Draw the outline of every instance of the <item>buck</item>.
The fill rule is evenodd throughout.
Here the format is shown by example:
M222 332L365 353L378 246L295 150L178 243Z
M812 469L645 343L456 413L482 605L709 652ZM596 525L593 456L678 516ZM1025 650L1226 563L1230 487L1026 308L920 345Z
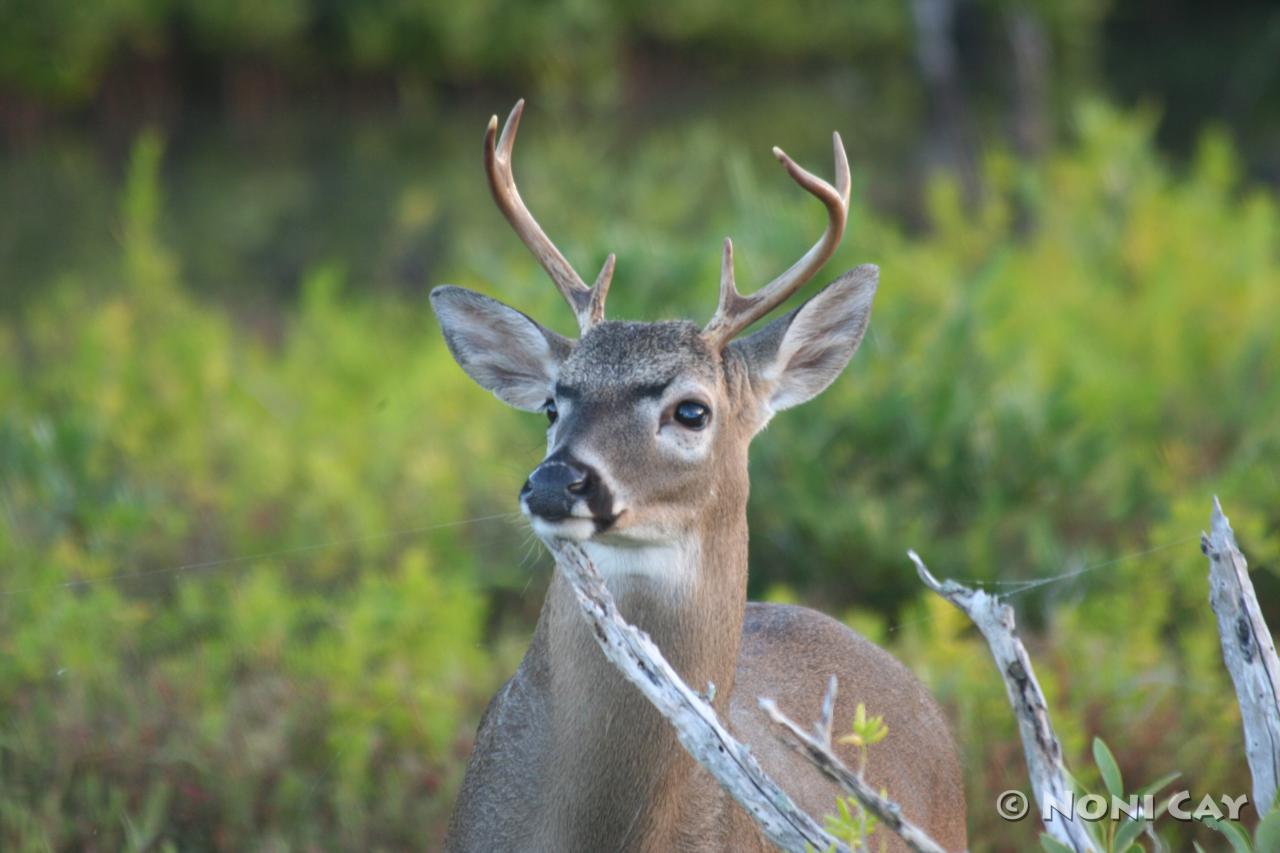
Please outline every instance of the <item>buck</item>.
M523 485L519 504L540 539L577 541L599 568L624 617L648 633L689 685L713 685L713 707L796 803L817 819L834 812L838 789L777 741L756 700L771 695L793 719L815 719L830 676L842 684L835 720L851 720L857 701L885 717L890 736L871 751L866 777L900 803L906 816L951 850L966 847L965 808L956 750L943 715L927 690L891 655L835 620L803 607L748 602L748 445L777 412L807 401L830 385L851 359L867 328L879 270L863 265L842 276L803 304L748 335L738 336L804 286L832 255L845 230L850 192L849 167L839 135L834 134L835 186L813 175L775 148L773 152L794 180L827 208L826 232L791 268L749 296L737 291L731 241L724 243L718 307L709 323L605 321L603 313L616 258L611 254L589 288L533 218L516 188L511 155L524 105L518 102L499 135L496 115L485 135L484 161L492 194L502 212L575 312L581 337L571 341L492 298L450 285L432 290L431 301L450 351L468 376L512 407L546 415L548 452ZM564 579L554 574L526 656L486 709L449 827L448 848L457 851L755 850L768 847L750 819L681 748L670 726L603 656Z

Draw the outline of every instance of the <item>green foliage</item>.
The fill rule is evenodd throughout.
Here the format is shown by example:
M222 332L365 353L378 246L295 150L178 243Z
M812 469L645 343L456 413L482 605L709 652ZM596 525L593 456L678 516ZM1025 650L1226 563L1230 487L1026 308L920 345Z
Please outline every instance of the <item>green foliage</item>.
M1106 789L1110 795L1117 797L1123 797L1124 788L1121 773L1110 750L1100 737L1095 737L1093 741L1093 752L1095 763L1104 782Z
M504 519L455 523L511 511L520 482L543 450L539 418L503 410L454 367L427 311L424 286L447 280L488 291L567 332L567 311L490 207L475 163L475 115L459 115L423 140L358 134L323 164L339 172L336 189L322 193L288 152L263 145L231 166L140 139L118 200L109 170L73 147L54 146L4 166L6 185L35 190L5 212L4 269L44 246L0 326L0 848L140 845L410 847L438 840L480 709L525 643L546 574L523 567L524 530ZM915 546L944 574L1004 582L1083 572L1014 597L1070 765L1082 767L1097 732L1118 746L1091 786L1187 768L1190 790L1232 792L1247 775L1195 541L1213 493L1221 494L1263 589L1280 563L1280 375L1279 216L1273 196L1242 184L1230 145L1210 133L1188 169L1175 172L1153 152L1153 118L1085 104L1072 145L1032 167L995 153L984 162L984 197L970 210L946 179L930 185L927 229L904 234L866 207L867 168L858 168L850 235L830 270L875 260L883 272L871 333L847 374L802 413L781 415L753 447L752 586L838 612L906 659L948 706L965 751L973 849L1033 849L1036 827L999 821L989 803L1023 765L1014 724L985 647L959 612L919 590L903 552ZM714 298L720 237L733 233L744 287L786 267L814 238L822 214L725 120L666 123L639 143L549 121L521 147L521 187L574 263L594 268L608 248L620 253L613 317L707 316ZM746 137L796 124L796 106L767 111ZM792 154L825 174L822 140ZM261 292L278 282L298 299L275 308ZM316 208L329 215L314 233L298 211ZM583 168L620 149L620 166ZM1166 829L1182 848L1188 827Z
M836 814L827 814L824 819L824 827L835 839L846 844L851 851L871 850L873 843L872 837L879 826L879 820L854 796L838 796L836 800ZM868 717L864 703L859 702L856 706L849 733L837 738L835 742L855 747L857 758L856 771L861 777L865 772L870 747L887 737L889 730L881 715ZM883 849L885 842L883 834L875 839L878 849ZM888 792L881 791L882 796L888 796ZM836 849L833 844L829 849Z
M479 460L465 470L445 463L459 448L435 445L422 430L425 412L439 425L467 420L444 346L421 331L430 318L397 305L344 302L332 269L310 276L303 301L277 345L237 332L226 313L203 308L176 287L178 262L155 235L164 205L157 180L161 143L146 136L137 144L121 207L121 255L109 296L94 298L73 280L0 331L0 395L6 400L0 420L0 563L6 566L0 609L0 845L146 847L165 839L231 849L270 843L413 846L439 834L470 730L499 673L481 646L487 604L476 583L475 533L515 554L520 539L498 519L476 527L439 525L495 505L497 429L470 443Z
M1209 817L1202 819L1202 823L1226 837L1233 853L1272 853L1280 849L1280 812L1272 810L1258 825L1252 837L1238 823ZM1203 849L1197 842L1196 847L1199 853L1203 853Z
M824 816L824 828L830 835L853 851L863 851L871 849L873 835L879 827L879 820L867 811L860 801L850 796L841 796L836 799L836 814ZM883 833L876 839L883 850ZM836 850L835 845L829 845L828 852Z
M1145 849L1136 841L1142 833L1151 833L1155 822L1168 810L1168 802L1160 803L1151 814L1111 820L1112 802L1123 801L1130 806L1136 800L1138 807L1142 808L1142 798L1149 795L1154 797L1181 776L1180 772L1169 773L1157 780L1133 791L1126 791L1117 762L1109 747L1100 737L1094 737L1092 748L1095 764L1105 786L1107 801L1107 816L1097 821L1083 820L1082 824L1099 853L1141 853ZM1058 853L1071 849L1045 832L1040 837L1041 848L1048 853ZM1091 793L1072 780L1076 798Z
M1072 848L1054 838L1046 833L1040 834L1040 842L1043 850L1047 853L1075 853Z
M860 765L865 765L867 748L883 740L888 734L888 727L884 724L882 716L868 717L864 703L856 704L855 714L849 734L843 735L837 739L838 743L855 746L859 751Z
M0 84L46 101L81 101L97 93L109 79L113 61L139 60L157 65L182 56L189 67L219 68L255 60L297 80L323 75L378 74L423 84L511 81L553 94L617 94L631 76L650 74L643 64L631 66L628 58L647 50L681 56L686 64L717 69L873 63L895 89L909 91L913 103L923 99L914 70L916 31L909 5L889 0L866 0L855 5L827 0L808 0L803 5L707 0L697 3L554 0L533 4L511 0L477 0L464 4L425 0L351 0L341 3L304 0L217 2L213 0L100 0L88 8L68 0L38 4L34 9L16 0L0 1ZM1103 3L1091 0L1064 8L1044 3L1033 9L1072 79L1084 79L1092 64ZM1000 0L991 0L970 11L998 42L1010 8ZM176 68L165 83L180 87L183 75Z

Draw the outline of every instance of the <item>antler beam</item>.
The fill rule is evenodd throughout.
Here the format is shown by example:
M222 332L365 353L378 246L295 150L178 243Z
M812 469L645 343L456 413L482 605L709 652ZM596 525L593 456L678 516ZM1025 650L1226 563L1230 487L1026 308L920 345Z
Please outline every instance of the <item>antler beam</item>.
M515 104L498 137L498 116L492 116L486 131L484 145L485 169L495 202L522 241L534 255L575 313L582 333L603 320L605 301L615 265L615 256L610 253L592 288L587 285L548 237L527 208L518 191L512 169L512 153L525 102L521 99Z
M828 226L817 243L788 269L772 281L747 297L738 291L734 280L732 242L726 237L722 266L719 303L716 312L703 331L703 336L714 349L719 349L740 332L784 302L816 274L836 250L846 228L851 188L851 180L847 157L839 132L833 134L836 183L834 187L801 167L778 147L773 148L774 155L798 184L821 201L828 210Z

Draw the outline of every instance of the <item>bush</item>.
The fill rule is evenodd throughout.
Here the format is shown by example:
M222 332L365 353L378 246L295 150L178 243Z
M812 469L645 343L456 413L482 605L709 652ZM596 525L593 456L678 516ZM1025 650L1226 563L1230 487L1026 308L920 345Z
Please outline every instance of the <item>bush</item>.
M525 643L545 574L530 588L525 534L503 514L541 450L540 419L503 410L451 363L421 294L351 285L338 251L302 275L299 301L273 313L192 295L159 177L163 145L149 135L137 143L117 216L119 244L64 265L0 322L0 685L0 844L7 848L144 846L170 841L228 849L267 845L414 846L440 837L478 713ZM1266 593L1280 549L1280 435L1278 219L1274 198L1241 185L1229 144L1210 133L1186 174L1176 174L1153 153L1150 116L1124 116L1094 103L1079 110L1074 145L1036 167L991 155L981 205L965 211L951 183L932 185L928 233L904 234L861 206L832 270L875 259L883 272L872 331L848 374L801 415L783 416L755 443L751 588L839 612L910 661L950 707L968 755L973 850L1034 846L1034 826L998 823L989 803L1024 774L1002 687L978 639L943 602L923 598L903 552L916 546L941 575L1009 581L1088 570L1021 595L1022 619L1072 767L1082 768L1093 735L1106 736L1127 779L1181 770L1191 791L1236 793L1245 777L1237 714L1220 662L1196 538L1213 492L1221 493ZM620 252L613 316L706 315L714 298L719 237L734 233L744 287L784 267L817 234L821 212L776 172L760 173L703 123L657 132L616 174L589 168L597 139L553 135L522 150L521 170L540 215L574 259ZM446 229L432 277L485 289L566 331L569 313L488 207L477 174L444 214L438 190L405 180L390 225L429 221ZM247 192L239 223L262 244L272 235Z
M4 328L0 434L5 522L0 528L0 561L7 567L0 607L0 712L6 722L0 748L0 834L4 846L125 847L144 837L234 849L271 842L411 845L439 834L469 732L499 673L482 647L486 607L470 539L478 528L516 549L500 518L481 527L432 525L425 520L470 518L494 503L492 458L503 431L490 430L470 443L479 460L464 470L450 463L458 448L430 444L421 430L424 412L441 424L464 424L446 350L421 330L428 317L390 304L349 304L338 298L334 273L318 271L278 347L239 332L224 312L199 306L176 287L177 262L157 240L159 144L150 136L138 144L123 207L123 253L108 297L88 297L75 280Z

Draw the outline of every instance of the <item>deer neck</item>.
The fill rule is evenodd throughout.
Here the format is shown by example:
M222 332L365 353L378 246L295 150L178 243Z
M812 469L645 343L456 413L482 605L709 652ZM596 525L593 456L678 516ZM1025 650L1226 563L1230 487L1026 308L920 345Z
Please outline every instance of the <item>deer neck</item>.
M548 791L552 801L554 841L568 849L629 849L656 844L690 828L691 821L714 814L720 792L678 744L672 728L602 654L568 585L556 572L538 630L545 644L550 682L552 763ZM727 507L716 507L686 539L669 545L634 548L587 542L586 551L602 572L624 618L647 632L688 685L704 691L714 684L713 706L726 718L739 649L746 597L747 531L744 494Z

